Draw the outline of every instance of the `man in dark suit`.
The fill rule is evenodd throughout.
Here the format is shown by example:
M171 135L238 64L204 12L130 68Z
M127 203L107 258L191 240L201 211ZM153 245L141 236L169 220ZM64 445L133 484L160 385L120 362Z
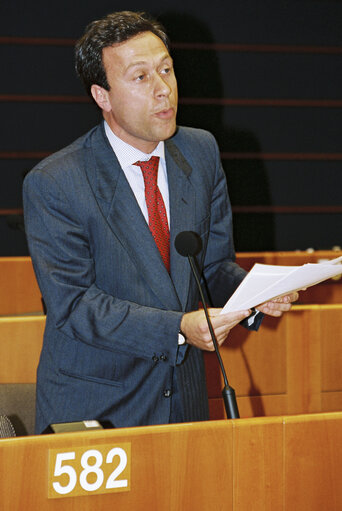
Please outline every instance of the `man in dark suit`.
M234 262L230 205L217 145L211 134L201 130L176 127L177 85L166 36L159 24L140 14L122 11L91 24L76 46L76 66L88 92L102 111L104 122L66 148L41 162L27 176L24 183L24 205L27 238L37 278L47 309L46 327L37 378L37 433L43 430L51 423L94 419L110 421L114 426L131 426L208 419L208 408L202 350L212 350L213 346L203 312L198 309L199 295L186 258L179 255L174 248L175 236L183 230L195 231L201 236L203 248L198 256L198 263L215 307L221 307L246 275ZM219 345L225 340L231 328L249 316L250 310L221 315L219 308L210 308L210 315ZM294 296L262 306L262 311L276 316L289 309ZM157 182L148 181L153 173ZM158 204L152 203L156 195Z

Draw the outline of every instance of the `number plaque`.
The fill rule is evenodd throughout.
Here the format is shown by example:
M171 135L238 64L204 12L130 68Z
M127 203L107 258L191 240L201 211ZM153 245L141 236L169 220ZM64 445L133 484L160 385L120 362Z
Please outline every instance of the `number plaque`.
M131 461L131 443L114 444L106 445L86 446L62 450L60 449L49 449L48 498L56 498L117 492L130 491Z

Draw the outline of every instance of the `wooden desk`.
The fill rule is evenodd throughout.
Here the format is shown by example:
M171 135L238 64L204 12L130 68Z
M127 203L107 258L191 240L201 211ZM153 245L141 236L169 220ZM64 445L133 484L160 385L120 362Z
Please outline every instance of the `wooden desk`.
M0 317L0 383L36 383L36 372L43 340L43 334L45 326L45 315L34 316Z
M43 306L40 291L37 284L30 257L0 257L0 316L43 312ZM309 262L317 262L323 259L330 259L342 255L342 251L317 251L312 253L302 252L269 252L237 253L237 262L248 271L255 262L268 264L289 265L299 265ZM342 303L342 279L334 280L330 280L310 288L305 292L301 293L299 303L317 303L321 304Z
M222 356L230 384L236 390L240 415L244 417L335 411L342 410L342 373L341 369L342 351L341 333L342 329L342 305L303 305L294 307L280 319L265 317L263 323L258 332L250 332L239 326L233 329L221 350ZM225 416L221 395L223 382L215 353L205 353L209 397L211 417L218 419Z
M116 509L123 511L181 511L185 510L208 511L244 511L250 509L254 511L340 511L342 507L342 413L301 416L217 421L188 424L134 428L6 439L0 440L0 477L1 510L22 511L53 510L74 511L104 511ZM48 481L49 449L55 449L51 468L55 467L56 453L76 453L76 460L62 462L63 469L74 471L79 482L82 469L78 460L83 452L105 450L116 446L130 447L130 472L122 472L130 485L130 490L96 495L92 490L80 497L54 494L57 498L48 498L48 491L54 481L65 487L69 480L68 476L54 476ZM90 483L97 482L93 472L85 479ZM98 471L105 470L103 462L98 464Z
M280 319L265 317L262 325L258 332L250 332L239 326L234 329L221 349L221 353L230 383L236 390L241 417L281 415L300 413L329 412L342 410L342 373L341 369L342 351L341 335L342 327L342 305L304 305L295 307ZM0 318L0 383L34 383L42 343L45 320L45 316L24 316L21 317ZM215 353L205 353L205 357L211 419L223 419L225 415L221 394L223 382Z
M0 316L31 313L43 313L43 308L41 295L32 266L32 262L30 257L0 257Z

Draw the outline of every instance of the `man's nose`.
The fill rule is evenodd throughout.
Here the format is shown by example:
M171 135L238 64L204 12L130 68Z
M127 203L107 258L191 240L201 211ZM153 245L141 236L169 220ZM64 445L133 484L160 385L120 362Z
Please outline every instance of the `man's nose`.
M171 91L172 90L170 85L163 77L163 76L158 73L156 73L155 82L155 86L154 91L155 89L155 95L158 97L167 97L170 95Z

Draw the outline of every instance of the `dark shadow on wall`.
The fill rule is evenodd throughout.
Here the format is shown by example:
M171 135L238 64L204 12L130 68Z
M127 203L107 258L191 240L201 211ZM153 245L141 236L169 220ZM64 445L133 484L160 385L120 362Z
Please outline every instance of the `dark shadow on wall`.
M25 256L29 254L25 232L24 217L22 213L14 213L1 217L0 218L0 236L6 241L0 245L0 257L5 256L9 257L12 256ZM22 187L22 183L26 174L27 174L28 170L24 170L22 176L21 189Z
M180 99L185 98L224 98L223 80L229 80L230 69L221 69L217 52L212 50L180 49L176 47L171 48L174 60ZM224 116L224 108L233 108L219 105L190 105L180 102L178 116L178 124L206 129L213 133L219 144L221 153L260 153L261 149L257 138L248 128L242 129L232 125L225 125ZM264 163L261 159L223 159L223 166L226 174L231 202L233 206L270 205L271 199L266 169ZM274 221L271 214L259 214L233 213L235 247L237 251L254 251L275 250ZM209 44L215 42L211 33L203 22L195 17L183 13L169 12L159 17L171 39L171 43L202 43ZM244 79L251 79L248 75Z

